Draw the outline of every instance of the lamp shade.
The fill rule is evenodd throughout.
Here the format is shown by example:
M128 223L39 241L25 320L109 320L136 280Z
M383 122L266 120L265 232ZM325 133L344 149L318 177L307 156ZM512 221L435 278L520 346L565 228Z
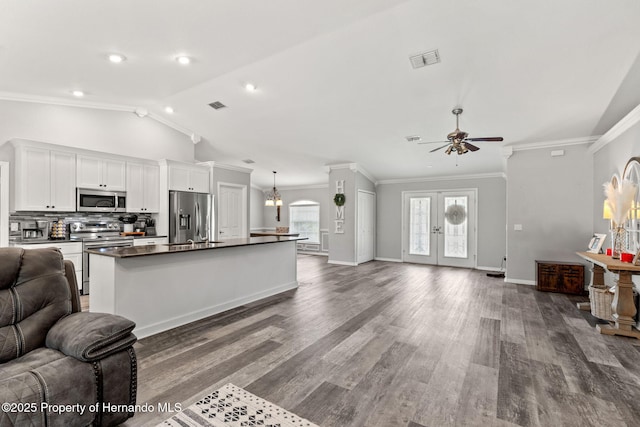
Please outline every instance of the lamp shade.
M603 219L612 219L612 214L611 207L608 201L609 200L605 200L603 206Z

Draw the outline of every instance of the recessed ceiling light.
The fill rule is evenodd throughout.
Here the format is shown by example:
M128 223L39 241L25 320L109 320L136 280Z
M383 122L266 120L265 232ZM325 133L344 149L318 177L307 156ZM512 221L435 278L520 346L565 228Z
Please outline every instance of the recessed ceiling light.
M165 112L169 114L173 114L174 113L174 109L170 106L166 106L164 110Z
M177 62L182 65L189 65L191 62L191 58L190 58L187 56L180 56L176 57L176 59Z
M245 88L246 90L251 92L256 90L258 88L252 83L247 83L245 86Z
M124 62L127 58L124 55L120 54L110 54L108 57L109 61L113 63L120 63Z
M74 90L71 92L74 96L79 97L83 97L85 95L83 91L79 90Z

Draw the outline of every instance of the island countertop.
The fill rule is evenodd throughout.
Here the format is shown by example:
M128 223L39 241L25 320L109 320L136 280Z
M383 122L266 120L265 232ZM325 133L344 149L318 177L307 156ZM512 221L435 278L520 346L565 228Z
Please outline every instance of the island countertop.
M306 237L263 236L265 237L255 237L231 239L227 239L224 241L216 241L205 243L178 243L123 247L115 247L88 249L85 252L92 254L118 258L125 258L164 254L217 249L233 247L248 246L300 240L306 240Z

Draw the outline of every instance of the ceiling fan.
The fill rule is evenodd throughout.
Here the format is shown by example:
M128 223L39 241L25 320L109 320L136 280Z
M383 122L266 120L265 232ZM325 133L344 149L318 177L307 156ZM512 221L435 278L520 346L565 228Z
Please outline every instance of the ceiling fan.
M447 139L446 144L432 150L429 152L434 152L444 148L448 147L445 153L449 155L453 152L457 152L460 155L470 151L476 151L480 148L470 143L471 141L475 142L482 141L493 141L498 142L503 141L503 137L492 137L472 138L468 138L468 133L464 132L459 129L459 115L463 113L463 108L456 108L451 111L456 117L456 129L447 135ZM433 142L419 142L419 144L428 144L444 142L446 141L437 141Z

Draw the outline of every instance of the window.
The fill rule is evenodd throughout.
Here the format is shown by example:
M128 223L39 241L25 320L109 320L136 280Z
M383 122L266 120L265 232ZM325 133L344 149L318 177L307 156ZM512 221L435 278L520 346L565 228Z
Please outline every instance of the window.
M319 221L320 217L320 207L318 203L311 201L301 201L289 204L290 233L299 233L300 237L305 237L309 239L305 242L312 243L320 243Z

